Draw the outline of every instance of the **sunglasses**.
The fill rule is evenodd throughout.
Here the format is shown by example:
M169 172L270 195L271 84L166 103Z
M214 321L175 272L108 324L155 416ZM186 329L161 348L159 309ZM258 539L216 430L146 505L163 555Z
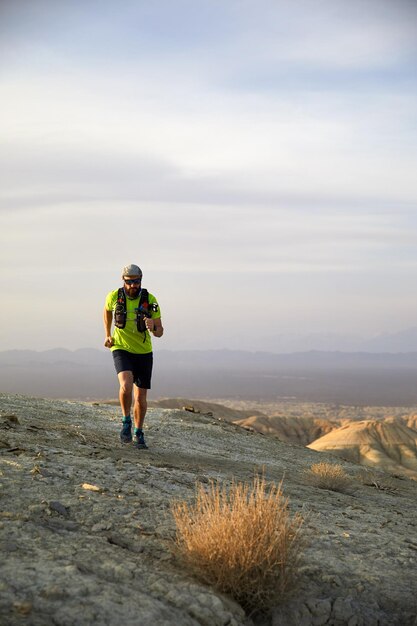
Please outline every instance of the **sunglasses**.
M130 285L135 284L139 284L141 283L141 279L124 279L125 284Z

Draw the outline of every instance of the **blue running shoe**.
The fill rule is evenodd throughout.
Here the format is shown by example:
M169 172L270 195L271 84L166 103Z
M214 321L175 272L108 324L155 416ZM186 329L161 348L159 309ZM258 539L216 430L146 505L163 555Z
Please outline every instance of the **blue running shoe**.
M127 421L124 421L123 424L122 428L120 432L120 438L122 443L128 443L132 441L132 424L131 420Z
M136 438L135 447L139 449L148 449L148 447L145 442L144 435L142 430L138 430L140 431L136 432Z

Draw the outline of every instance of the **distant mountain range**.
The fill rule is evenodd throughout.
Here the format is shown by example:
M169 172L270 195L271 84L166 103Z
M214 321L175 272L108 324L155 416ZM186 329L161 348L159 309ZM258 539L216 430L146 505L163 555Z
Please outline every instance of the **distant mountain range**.
M155 360L152 397L234 398L266 400L290 400L316 402L329 402L353 405L378 405L405 406L417 404L417 352L393 353L352 353L311 351L302 353L286 354L224 350L200 351L174 351L157 350ZM110 353L104 350L86 349L71 351L64 349L55 349L42 352L18 350L0 352L0 392L20 393L46 397L105 399L118 397L118 385Z
M380 334L371 338L365 338L357 335L336 333L313 333L301 335L299 334L282 334L274 338L274 351L281 353L303 352L312 350L327 351L358 352L384 353L389 352L395 353L400 352L417 352L417 326L397 332Z
M398 332L389 334L389 333L381 335L363 342L362 350L372 352L413 352L417 351L417 326Z

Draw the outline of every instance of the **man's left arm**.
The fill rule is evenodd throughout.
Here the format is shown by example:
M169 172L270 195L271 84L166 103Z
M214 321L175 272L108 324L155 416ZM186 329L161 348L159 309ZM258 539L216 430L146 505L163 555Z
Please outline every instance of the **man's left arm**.
M148 331L152 333L154 337L162 337L164 330L162 324L161 318L157 318L145 318L145 324Z
M154 328L152 332L154 337L162 337L164 331L162 323L161 318L157 318L153 319L154 324Z
M145 318L145 324L147 329L153 336L158 338L163 336L164 331L161 319L161 313L157 302L155 297L151 294L149 294L149 304L151 305L151 309L152 313L150 318Z

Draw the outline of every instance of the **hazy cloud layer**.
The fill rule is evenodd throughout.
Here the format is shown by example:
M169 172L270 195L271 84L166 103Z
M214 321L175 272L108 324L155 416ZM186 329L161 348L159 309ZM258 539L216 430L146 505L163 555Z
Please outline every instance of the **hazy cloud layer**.
M0 162L1 283L10 305L1 315L4 348L78 347L101 344L101 310L106 292L118 285L120 268L130 260L143 266L149 289L159 297L168 329L164 347L242 347L274 350L280 333L324 332L371 335L416 324L417 304L411 293L416 273L416 101L417 5L412 2L355 1L249 2L125 2L122 9L113 1L60 3L35 1L3 2L0 9L0 100L2 104ZM52 313L45 314L45 291L53 302ZM21 302L30 302L30 317Z

